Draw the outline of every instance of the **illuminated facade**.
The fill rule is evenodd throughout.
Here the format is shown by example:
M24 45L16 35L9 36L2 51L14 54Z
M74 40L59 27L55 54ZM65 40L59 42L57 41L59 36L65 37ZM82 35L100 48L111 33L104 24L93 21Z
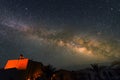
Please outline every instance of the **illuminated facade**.
M8 69L15 68L19 70L26 70L27 68L28 63L29 59L19 59L15 60L8 60L6 65L5 65L4 69Z
M4 68L4 70L7 70L14 69L14 68L20 71L23 71L23 75L25 75L21 77L24 77L25 80L34 80L38 77L43 76L43 71L42 70L43 64L42 63L30 60L28 58L24 58L22 57L21 59L21 55L19 59L12 60L8 60Z

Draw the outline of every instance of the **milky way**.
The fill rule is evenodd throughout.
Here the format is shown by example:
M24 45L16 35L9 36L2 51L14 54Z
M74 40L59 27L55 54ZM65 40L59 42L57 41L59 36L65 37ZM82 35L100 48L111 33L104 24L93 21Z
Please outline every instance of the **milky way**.
M17 0L10 1L6 0L1 0L0 3L0 56L0 60L2 64L0 66L3 66L7 60L8 59L14 59L18 58L21 53L26 57L34 60L37 61L43 62L45 64L51 64L59 68L67 68L71 66L81 66L88 65L94 63L107 63L115 60L119 60L120 56L120 37L119 39L120 31L120 22L119 24L120 18L120 10L119 1L117 2L114 0L103 0L96 2L96 0L68 0L70 1L64 0L57 1L53 0L43 1L42 0L36 1L31 0L27 1Z
M42 61L47 64L50 63L54 65L60 66L65 67L63 66L78 65L87 64L97 62L99 63L112 61L120 58L120 56L119 52L120 52L119 48L120 46L119 41L117 41L111 38L102 38L98 37L98 36L80 33L72 33L71 35L71 32L61 29L62 30L49 29L41 27L42 28L35 27L37 28L30 27L24 24L24 25L20 23L16 23L13 21L9 21L11 22L3 22L1 27L1 31L0 31L2 36L7 38L7 42L9 42L8 46L9 45L8 49L10 48L11 50L10 54L7 55L10 55L12 51L13 52L11 56L13 56L13 54L15 54L17 55L12 58L18 57L19 54L22 53L26 55L26 56L30 58L38 61ZM9 53L7 50L2 50L1 53L4 57L6 55L3 55ZM66 63L60 63L60 61L64 61ZM10 58L12 57L6 57L6 59ZM2 27L3 25L3 29L2 31ZM12 48L9 47L13 46ZM7 46L5 45L6 47L7 49ZM70 60L71 62L68 61ZM108 40L110 39L110 41ZM11 45L10 43L11 41ZM47 57L47 61L46 59Z

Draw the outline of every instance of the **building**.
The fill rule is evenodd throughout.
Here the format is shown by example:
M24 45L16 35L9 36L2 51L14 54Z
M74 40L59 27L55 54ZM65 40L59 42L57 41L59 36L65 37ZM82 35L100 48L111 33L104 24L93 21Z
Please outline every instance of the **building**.
M43 69L42 71L43 64L39 62L34 61L27 58L24 58L23 55L22 56L21 54L19 59L9 60L7 62L3 70L0 71L0 75L4 75L1 77L0 76L0 80L28 80L34 80L38 77L43 76ZM12 75L17 75L16 76L14 76ZM17 76L17 79L16 78L16 77Z

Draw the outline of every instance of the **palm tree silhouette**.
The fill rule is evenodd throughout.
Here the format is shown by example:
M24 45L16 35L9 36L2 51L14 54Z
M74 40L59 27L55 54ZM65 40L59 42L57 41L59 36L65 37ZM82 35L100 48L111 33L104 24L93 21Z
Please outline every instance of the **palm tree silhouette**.
M95 78L98 78L98 80L103 80L101 76L102 76L101 73L104 67L105 68L104 66L98 66L98 64L91 64L92 68L92 70L95 74Z
M47 79L50 80L51 76L52 76L56 69L57 68L55 68L51 65L50 64L48 65L43 67L43 71Z

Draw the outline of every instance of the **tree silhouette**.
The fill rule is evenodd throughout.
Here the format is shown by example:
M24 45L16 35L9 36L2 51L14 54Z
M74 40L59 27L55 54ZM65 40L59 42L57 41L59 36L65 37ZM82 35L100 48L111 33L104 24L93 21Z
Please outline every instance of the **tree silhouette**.
M98 66L98 64L91 64L92 68L92 70L95 74L95 77L99 78L97 79L99 80L103 80L101 76L101 71L106 67L104 66Z
M50 64L48 65L43 67L43 71L47 79L50 79L54 72L55 72L56 68L55 68L51 65Z

